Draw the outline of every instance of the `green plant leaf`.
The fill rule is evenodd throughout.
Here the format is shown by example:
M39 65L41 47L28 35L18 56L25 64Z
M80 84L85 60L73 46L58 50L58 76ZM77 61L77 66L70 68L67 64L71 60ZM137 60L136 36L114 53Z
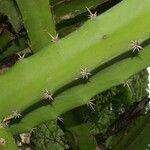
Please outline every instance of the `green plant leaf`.
M141 131L137 133L137 135L134 140L132 139L133 140L131 144L129 146L128 144L128 148L127 146L128 150L132 150L134 149L139 150L148 148L148 147L150 140L150 134L149 136L150 130L150 114L149 117L149 121L148 118L144 124L144 128L143 126ZM134 126L133 128L135 128Z
M150 125L150 115L149 113L144 116L141 116L136 119L126 130L127 131L122 131L118 133L119 134L113 136L108 139L108 146L109 146L114 150L118 150L122 149L123 150L127 149L131 150L135 149L137 150L146 149L149 143L149 139Z

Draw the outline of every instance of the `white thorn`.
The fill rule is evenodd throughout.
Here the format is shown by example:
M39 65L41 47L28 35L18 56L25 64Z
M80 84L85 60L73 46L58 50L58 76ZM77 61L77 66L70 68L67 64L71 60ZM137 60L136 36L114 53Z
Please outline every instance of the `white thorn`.
M83 79L85 78L88 79L91 74L89 70L86 68L82 69L84 68L81 68L81 72L80 73Z
M132 94L133 93L130 86L130 82L132 82L132 79L128 79L124 84L123 86L125 87L126 85L127 87L131 93Z
M16 118L20 118L22 116L17 110L12 112L12 116L16 119Z
M56 34L56 36L51 35L48 31L48 35L51 37L51 41L54 42L58 42L59 38L58 37L59 34Z
M86 8L89 13L88 17L90 18L88 19L92 19L91 20L96 18L97 16L97 12L96 12L93 14L87 6Z
M23 60L26 54L25 53L22 55L19 53L16 54L20 57L18 57L19 60Z
M59 117L57 117L57 120L61 121L63 124L64 122L63 118Z
M139 40L134 40L132 41L131 42L131 47L133 52L137 51L140 52L138 51L143 50L143 48L138 41Z
M46 89L45 88L44 97L46 99L53 100L52 94L53 96L52 92Z
M96 99L94 99L90 100L87 104L89 106L94 110L92 111L95 111L94 107L95 105L93 101Z
M37 130L37 128L33 128L30 130L30 134L35 133L35 130Z

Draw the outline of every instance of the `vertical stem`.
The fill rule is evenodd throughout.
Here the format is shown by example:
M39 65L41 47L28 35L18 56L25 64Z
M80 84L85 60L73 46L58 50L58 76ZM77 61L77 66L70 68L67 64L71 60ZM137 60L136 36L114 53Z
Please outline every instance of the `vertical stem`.
M49 32L51 35L55 35L56 34L55 27L49 4L49 0L16 0L18 6L22 16L24 24L25 27L31 43L31 47L34 53L35 52L39 51L42 48L48 45L51 41L51 40L48 34Z

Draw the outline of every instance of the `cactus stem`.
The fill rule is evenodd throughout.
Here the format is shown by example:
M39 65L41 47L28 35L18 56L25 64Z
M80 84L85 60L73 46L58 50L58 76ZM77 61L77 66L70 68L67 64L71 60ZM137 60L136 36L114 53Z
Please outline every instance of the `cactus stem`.
M137 51L140 52L138 51L143 50L143 48L140 44L138 40L135 40L131 41L131 47L133 51L133 52Z
M96 18L97 16L97 12L94 13L93 14L87 6L86 8L89 13L88 18L92 20Z

